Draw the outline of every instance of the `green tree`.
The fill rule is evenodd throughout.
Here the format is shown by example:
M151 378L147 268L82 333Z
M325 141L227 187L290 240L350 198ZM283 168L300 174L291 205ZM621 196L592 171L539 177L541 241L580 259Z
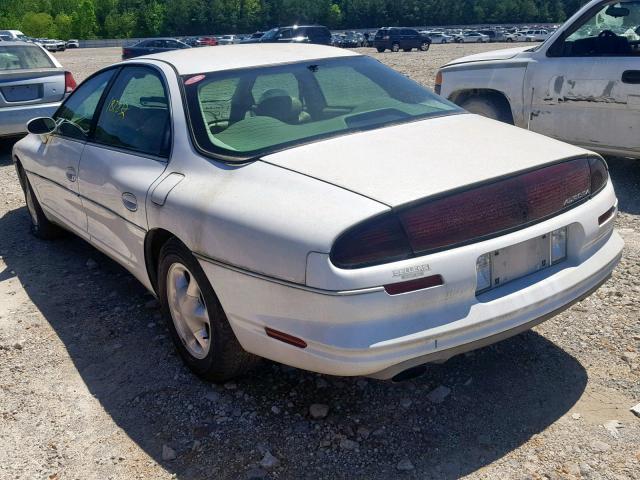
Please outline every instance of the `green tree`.
M72 13L72 29L74 37L81 39L89 39L94 38L97 26L94 5L91 0L82 0L79 5L77 10Z
M21 23L23 31L26 35L34 37L42 37L55 36L55 27L53 18L47 13L40 12L40 13L28 12L23 15Z

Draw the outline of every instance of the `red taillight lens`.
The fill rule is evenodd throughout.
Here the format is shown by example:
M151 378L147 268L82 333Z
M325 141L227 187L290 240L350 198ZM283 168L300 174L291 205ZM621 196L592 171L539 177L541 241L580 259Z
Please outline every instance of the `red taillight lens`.
M591 182L590 178L589 159L580 159L572 161L565 162L477 187L438 199L430 200L416 206L405 209L398 214L406 230L414 253L418 254L481 240L486 237L493 236L542 220L557 213L589 196Z
M334 245L331 256L333 262L337 267L350 269L405 259L410 257L412 252L407 238L397 217L387 214L366 222L349 230L339 238Z
M447 194L439 198L429 199L407 206L357 226L343 234L335 243L331 255L332 263L341 268L357 268L400 260L480 241L531 225L558 214L577 205L606 186L608 176L606 164L599 158L586 159L582 158L564 162L474 187L464 191Z
M608 172L608 168L604 160L599 158L592 158L589 163L591 175L591 194L595 194L602 190L606 184L608 180L609 176Z
M66 71L65 74L65 93L70 93L76 88L77 84L71 72Z

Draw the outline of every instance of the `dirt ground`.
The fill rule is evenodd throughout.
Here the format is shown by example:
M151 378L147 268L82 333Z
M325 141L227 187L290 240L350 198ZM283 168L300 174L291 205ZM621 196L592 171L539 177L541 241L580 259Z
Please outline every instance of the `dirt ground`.
M48 244L29 235L29 218L10 157L10 143L0 146L0 464L0 479L234 479L238 478L381 479L395 478L436 479L640 479L640 420L629 411L640 399L640 162L608 158L612 178L619 196L621 213L616 225L627 243L623 260L610 281L591 297L524 335L429 368L424 377L398 385L361 378L346 379L317 375L267 362L251 375L220 387L195 378L177 358L153 298L123 269L73 235ZM491 45L435 45L429 53L374 54L378 58L430 87L438 66L455 57L501 46ZM79 80L106 64L119 60L120 49L71 50L57 55ZM313 419L309 410L314 403L328 406L328 415Z

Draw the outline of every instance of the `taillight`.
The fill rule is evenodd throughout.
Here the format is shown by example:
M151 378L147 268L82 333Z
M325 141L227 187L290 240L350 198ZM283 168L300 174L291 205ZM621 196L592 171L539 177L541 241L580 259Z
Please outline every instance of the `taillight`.
M333 247L331 257L334 264L341 268L351 269L410 258L412 252L407 238L397 217L389 214L385 214L352 228L338 238Z
M442 80L443 76L442 75L442 71L438 71L436 77L434 90L436 94L440 95L441 91L442 84Z
M131 54L131 50L126 48L123 48L122 54L123 58L128 58Z
M591 176L591 194L597 193L604 188L607 182L609 177L608 172L608 168L604 160L600 158L592 158L589 163Z
M332 248L331 257L333 263L340 268L354 269L405 259L487 239L537 223L574 207L602 189L606 184L608 177L606 164L599 158L586 159L582 158L560 163L477 186L468 189L421 201L402 207L354 227L339 237Z
M65 73L65 93L70 93L76 88L77 84L71 72L67 71Z

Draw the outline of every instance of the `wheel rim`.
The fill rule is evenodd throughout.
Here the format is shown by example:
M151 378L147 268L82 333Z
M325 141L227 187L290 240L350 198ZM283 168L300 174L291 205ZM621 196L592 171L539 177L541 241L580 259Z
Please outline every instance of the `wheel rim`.
M211 327L208 313L201 290L195 278L185 266L179 263L173 263L169 269L167 275L167 296L170 313L179 338L189 353L197 359L204 359L209 353L211 341Z
M27 182L26 187L27 194L26 195L26 200L27 208L31 217L32 222L34 226L38 226L38 220L32 193L31 188Z

